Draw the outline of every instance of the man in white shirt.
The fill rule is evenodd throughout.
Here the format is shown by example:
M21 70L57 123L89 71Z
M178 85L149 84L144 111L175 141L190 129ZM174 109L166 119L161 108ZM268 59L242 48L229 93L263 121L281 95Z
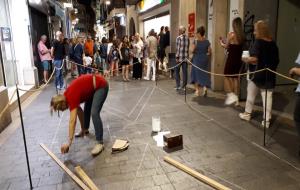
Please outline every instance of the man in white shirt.
M152 67L153 69L152 81L156 81L156 63L157 51L158 41L156 37L155 36L155 31L152 29L149 33L149 37L146 39L147 47L148 56L147 61L147 72L145 77L143 78L146 80L150 80L150 73Z

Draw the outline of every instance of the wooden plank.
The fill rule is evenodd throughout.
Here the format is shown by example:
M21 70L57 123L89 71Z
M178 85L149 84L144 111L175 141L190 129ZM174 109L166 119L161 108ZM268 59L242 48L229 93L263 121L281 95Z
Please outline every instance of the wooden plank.
M78 167L75 167L75 171L77 174L83 181L91 190L99 190L97 186L94 183L84 171L80 166L76 166Z
M164 156L164 161L165 161L181 170L189 174L199 180L205 183L218 190L231 190L231 189L219 183L212 179L207 177L208 176L203 175L196 171L186 166L171 158L167 156L165 158Z
M86 190L90 190L90 188L81 181L70 169L55 156L44 144L40 144L40 145L49 155L67 174L83 189Z

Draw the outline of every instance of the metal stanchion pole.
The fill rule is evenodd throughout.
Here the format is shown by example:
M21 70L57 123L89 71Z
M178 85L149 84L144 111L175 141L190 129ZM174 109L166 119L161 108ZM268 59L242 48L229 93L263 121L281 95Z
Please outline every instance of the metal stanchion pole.
M30 189L33 189L31 176L30 167L28 153L26 139L25 130L23 120L21 105L20 99L19 92L17 84L16 83L17 98L19 110L20 117L22 130L24 144L26 159L28 172L30 185Z
M185 73L186 77L186 83L187 83L188 79L188 65L186 60L185 59L186 62L182 64L185 64L186 65L186 69ZM185 103L188 101L186 100L187 98L187 84L186 84L185 85L184 89L185 93Z

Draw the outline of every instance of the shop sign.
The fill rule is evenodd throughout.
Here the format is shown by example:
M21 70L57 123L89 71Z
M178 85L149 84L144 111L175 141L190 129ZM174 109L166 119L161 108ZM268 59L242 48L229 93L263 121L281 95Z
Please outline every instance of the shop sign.
M195 29L195 13L190 13L188 16L188 33L189 37L194 37Z
M139 6L140 4L140 11L143 12L150 9L155 6L161 4L165 2L165 0L141 0Z
M0 27L1 33L1 37L2 41L11 41L11 33L10 28L6 27Z

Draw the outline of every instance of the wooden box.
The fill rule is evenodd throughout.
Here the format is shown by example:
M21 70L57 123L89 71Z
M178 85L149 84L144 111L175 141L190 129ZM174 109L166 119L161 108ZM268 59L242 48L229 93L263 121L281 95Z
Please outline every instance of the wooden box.
M177 148L178 147L182 147L183 145L183 139L182 135L178 135L178 134L176 135L168 134L163 136L164 142L165 147L169 149Z

